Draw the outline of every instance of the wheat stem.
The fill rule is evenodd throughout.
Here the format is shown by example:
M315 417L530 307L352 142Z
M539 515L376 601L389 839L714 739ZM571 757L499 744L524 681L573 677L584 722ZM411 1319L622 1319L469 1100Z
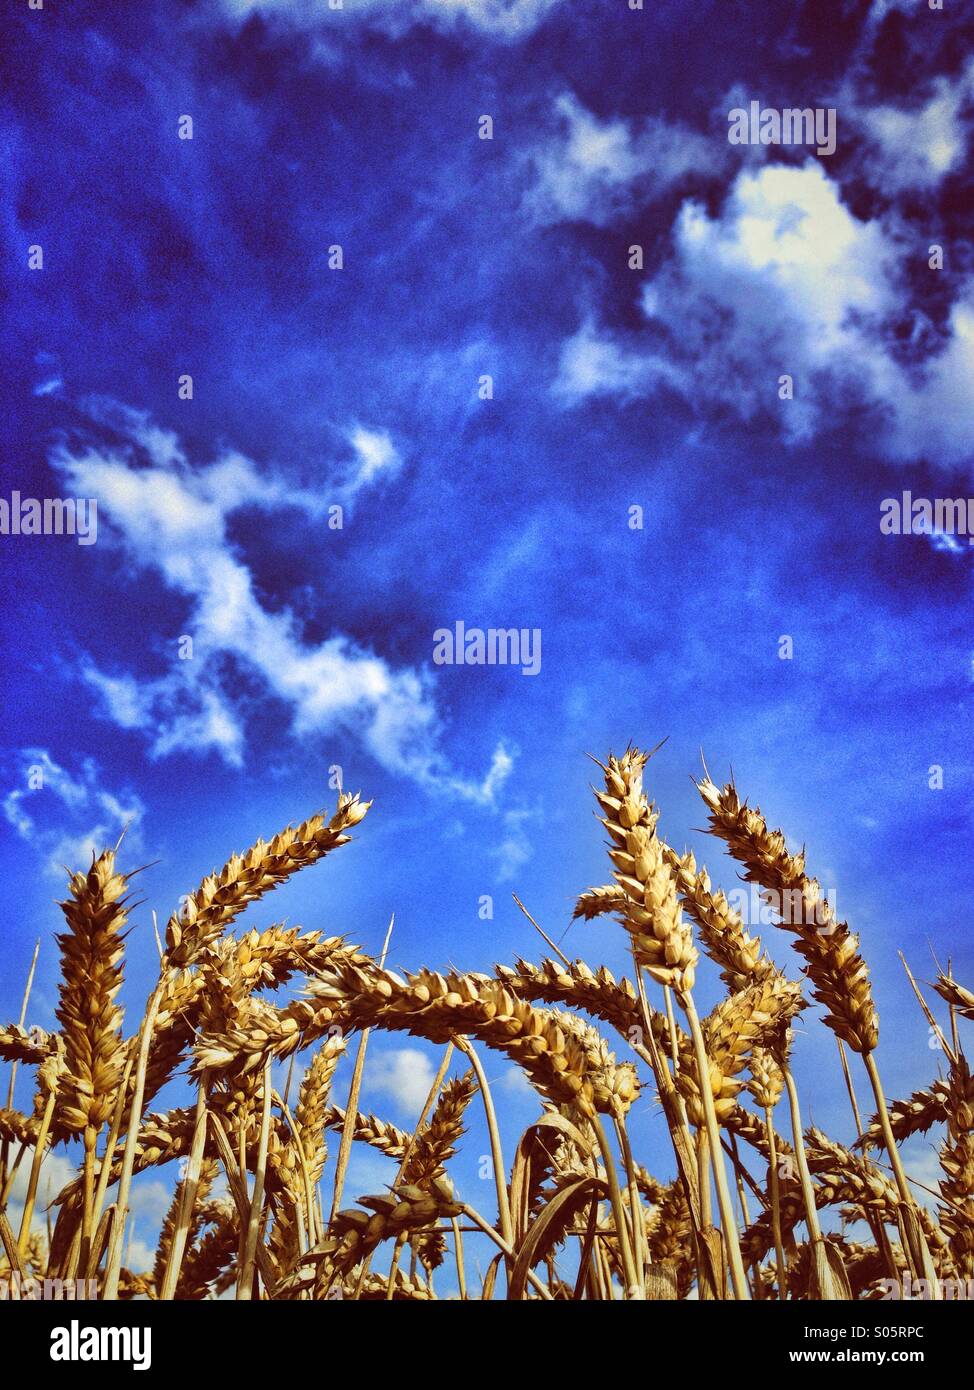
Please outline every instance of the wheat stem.
M38 939L35 946L23 994L17 1028L23 1029L32 988L40 946L40 939ZM0 1145L0 1190L6 1189L7 1168L9 1153L9 1141L5 1136ZM15 1057L11 1064L7 1098L7 1109L12 1109L14 1104L15 1086L18 1064Z
M52 1090L48 1095L44 1112L35 1145L28 1185L22 1216L18 1244L21 1253L25 1252L30 1231L41 1168L45 1154L47 1140L56 1101L56 1091Z
M634 1260L641 1298L646 1299L646 1269L649 1262L649 1252L645 1229L643 1208L639 1192L637 1174L624 1118L618 1116L615 1120L615 1127L627 1174L630 1213L631 1217Z
M456 1217L450 1217L454 1238L454 1244L459 1293L461 1301L467 1301L467 1295L462 1232Z
M122 1258L124 1230L129 1212L128 1204L135 1159L135 1152L142 1115L142 1106L149 1052L156 1018L164 989L164 982L161 978L149 1001L140 1031L138 1059L119 1183L117 1201L118 1217L113 1227L106 1268L102 1300L117 1301Z
M606 1172L607 1183L625 1282L624 1297L629 1300L642 1299L642 1286L636 1270L628 1226L625 1215L615 1162L600 1118L596 1113L590 1120L600 1148Z
M461 1203L461 1209L463 1214L476 1225L480 1232L490 1238L498 1247L506 1259L513 1262L515 1256L515 1252L510 1243L491 1226L483 1216L467 1203ZM546 1286L535 1274L533 1270L527 1270L527 1279L539 1294L544 1301L553 1301L552 1295Z
M814 1189L808 1164L803 1135L798 1094L790 1066L786 1064L781 1067L788 1097L792 1126L793 1141L803 1198L806 1221L812 1242L821 1242L822 1234L818 1216Z
M883 1133L885 1145L901 1200L912 1206L915 1202L901 1162L898 1148L891 1127L887 1104L874 1053L863 1053L863 1061L873 1090L877 1113Z
M852 1108L856 1129L857 1136L863 1134L863 1127L852 1077L849 1066L844 1043L841 1038L836 1037L837 1046L847 1090Z
M271 1113L271 1059L267 1058L264 1066L261 1120L253 1190L246 1232L243 1261L237 1288L237 1300L250 1300L253 1295L254 1270L260 1223L263 1207Z
M634 955L635 972L643 1026L644 1046L635 1050L650 1064L668 1123L668 1128L694 1231L699 1232L702 1222L699 1204L699 1179L694 1147L683 1097L676 1090L667 1065L660 1052L654 1035L643 973Z
M778 1168L777 1142L773 1121L773 1112L770 1107L765 1109L765 1130L769 1152L768 1167L770 1190L771 1216L775 1251L779 1301L784 1301L787 1296L787 1269L783 1247L780 1214L780 1180Z
M483 1102L488 1129L498 1206L498 1217L501 1236L510 1246L514 1239L513 1224L506 1178L506 1169L503 1156L500 1134L490 1088L481 1062L469 1039L457 1035L455 1040L458 1047L469 1059L476 1075Z
M186 1172L183 1180L180 1205L170 1247L169 1255L159 1295L162 1300L172 1299L175 1294L196 1203L205 1145L207 1122L207 1077L199 1079L192 1146Z
M710 1155L734 1296L739 1300L748 1300L750 1295L743 1264L735 1219L728 1185L712 1091L709 1081L710 1069L699 1019L691 994L687 992L678 996L689 1024L695 1055L709 1143Z
M361 1084L370 1030L364 1027L360 1035L337 1157L330 1219L333 1219L340 1207L348 1164L350 1159ZM380 967L384 965L395 919L394 913L390 919L379 961Z
M94 1207L95 1185L94 1178L95 1154L98 1131L94 1126L87 1125L84 1132L82 1236L80 1250L80 1263L83 1270L87 1269L90 1253Z
M0 1208L0 1243L5 1251L11 1270L17 1274L22 1274L22 1266L17 1242L4 1211Z
M120 1131L128 1085L133 1066L134 1059L131 1053L127 1058L117 1092L115 1105L103 1156L100 1164L94 1204L94 1219L96 1226L100 1224L106 1195L109 1186L115 1151ZM95 1269L89 1266L89 1278L94 1277Z
M708 1135L706 1127L702 1126L696 1130L696 1148L701 1224L704 1229L712 1225L711 1180Z
M887 1104L874 1052L870 1051L863 1054L863 1062L870 1080L887 1151L900 1199L909 1214L901 1217L901 1225L906 1224L904 1247L912 1261L916 1275L931 1284L931 1295L935 1300L939 1299L939 1283L926 1239L916 1216L916 1202L905 1173L890 1121Z

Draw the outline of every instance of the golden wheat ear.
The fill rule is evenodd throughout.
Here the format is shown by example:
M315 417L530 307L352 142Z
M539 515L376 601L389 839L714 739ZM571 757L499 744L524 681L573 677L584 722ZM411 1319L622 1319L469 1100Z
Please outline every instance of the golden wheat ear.
M642 774L649 755L631 747L621 760L610 755L605 771L605 790L595 795L603 814L600 819L610 838L609 858L612 862L624 925L631 938L637 963L657 982L683 992L691 990L698 956L688 924L683 921L673 876L656 830L657 816L643 790Z
M359 796L342 792L339 797L337 810L328 822L319 814L295 827L289 826L267 843L260 839L243 855L233 854L218 875L210 875L170 918L166 930L167 964L176 968L190 965L206 957L225 929L244 908L284 882L294 873L317 862L335 849L349 842L351 830L364 819L372 803L362 802Z
M749 936L739 913L731 907L722 891L713 892L709 875L705 867L698 870L692 851L680 856L671 848L664 845L664 855L676 879L678 893L684 909L697 928L700 941L706 954L720 967L722 979L732 991L741 990L751 983L766 979L777 972L773 962L763 953L760 939Z
M825 1023L855 1051L865 1055L873 1052L878 1043L879 1021L872 995L867 965L859 952L859 939L845 923L837 919L817 880L806 875L804 853L790 855L781 830L770 831L760 810L741 801L732 782L719 789L709 778L696 785L709 811L710 832L725 841L731 854L745 869L745 880L759 884L780 914L780 926L795 935L794 946L804 960L815 998L827 1008Z
M941 972L933 983L933 987L943 1000L962 1017L974 1022L974 994L956 981L952 977Z
M15 1062L20 1061L30 1064L40 1064L48 1054L51 1046L51 1038L49 1034L37 1028L27 1029L20 1025L11 1024L0 1028L0 1059Z
M573 919L592 920L601 915L625 910L626 898L615 883L588 889L578 897L573 912Z
M947 1122L947 1134L938 1154L944 1175L939 1184L943 1201L939 1213L941 1229L946 1233L956 1268L966 1280L974 1277L974 1081L966 1058L959 1055L951 1065L947 1082L944 1108Z
M121 1033L122 1011L115 1001L122 983L124 947L123 934L129 901L125 895L130 877L116 872L114 850L105 850L92 864L87 873L72 873L69 882L69 898L60 904L70 930L58 936L62 974L56 1011L65 1047L64 1067L57 1107L57 1124L67 1133L80 1133L87 1129L97 1131L110 1119L124 1063L125 1048Z

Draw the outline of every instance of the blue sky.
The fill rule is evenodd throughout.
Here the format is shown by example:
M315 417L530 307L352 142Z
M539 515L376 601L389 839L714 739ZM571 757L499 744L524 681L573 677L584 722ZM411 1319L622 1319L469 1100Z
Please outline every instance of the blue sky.
M97 497L98 540L0 536L5 686L0 833L7 890L0 1014L14 1017L32 942L43 939L32 1015L43 1024L55 1005L57 868L127 831L126 866L145 864L126 989L132 1026L154 968L149 906L162 915L230 852L331 801L329 767L376 802L355 843L249 915L257 926L284 916L377 946L395 910L394 962L479 968L538 950L511 891L559 938L578 890L607 877L585 755L668 737L649 779L669 839L692 845L724 887L735 886L688 777L705 757L787 831L858 931L875 975L888 1089L898 1094L929 1078L935 1061L895 953L930 975L929 942L972 977L967 879L972 819L970 551L966 539L880 534L880 504L887 496L970 497L974 387L974 258L969 191L974 84L970 22L915 0L793 5L541 0L221 1L140 5L137 16L80 1L11 15L2 63L0 199L4 267L4 495ZM836 109L837 151L728 144L728 111L749 103ZM457 623L541 630L542 671L432 664L434 631ZM831 1053L811 1029L798 1048L818 1121L847 1123L814 1073ZM619 929L572 927L565 949L624 969ZM375 1064L401 1076L403 1039L377 1039ZM409 1109L377 1083L375 1106L404 1121ZM668 1165L647 1106L647 1143ZM530 1101L511 1089L514 1114L530 1119ZM29 791L25 771L40 765L46 785Z

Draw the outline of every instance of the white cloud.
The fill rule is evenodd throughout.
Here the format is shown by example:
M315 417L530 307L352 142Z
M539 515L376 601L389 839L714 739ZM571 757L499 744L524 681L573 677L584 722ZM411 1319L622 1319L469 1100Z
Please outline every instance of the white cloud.
M249 459L226 453L206 469L189 465L178 440L143 415L111 403L96 402L96 417L124 435L143 452L139 460L125 446L56 449L51 461L77 494L97 498L109 543L119 543L138 570L158 572L171 590L188 600L189 611L181 631L174 634L173 667L165 675L143 680L130 672L105 672L88 659L81 669L84 678L100 695L105 714L123 728L142 730L149 739L153 757L178 751L214 751L231 765L240 765L246 736L228 684L230 662L243 666L260 680L266 693L286 702L298 738L340 730L361 739L375 759L428 785L484 804L491 802L510 766L510 756L499 747L486 778L480 783L459 777L450 770L439 748L439 718L435 709L430 673L423 669L394 668L377 653L339 632L316 644L305 643L292 612L266 610L255 590L251 569L228 537L228 519L245 506L269 511L292 507L321 522L329 505L328 496L291 487L281 478L259 472ZM399 456L387 432L354 426L349 436L356 454L355 493L399 466ZM176 659L175 638L188 635L194 641L191 659Z
M493 805L499 792L506 782L514 767L514 757L503 744L499 744L494 751L489 769L480 783L457 777L444 777L443 782L444 787L458 797L476 804Z
M481 798L489 802L494 800L495 795L500 789L513 769L513 758L504 747L500 746L495 750L489 770L483 782L478 790Z
M902 308L901 245L881 220L862 221L848 209L820 164L811 160L800 167L777 164L741 170L719 214L712 216L694 200L683 203L673 230L673 256L644 287L641 301L648 329L623 339L601 332L588 320L564 346L554 390L570 403L591 394L651 395L665 384L694 404L723 405L747 420L775 410L787 439L804 439L844 409L863 407L877 414L876 438L894 458L924 457L953 466L971 456L966 422L974 405L974 298L961 297L954 306L945 347L921 369L909 369L888 352L891 324ZM785 373L795 378L795 400L778 401L778 377Z
M521 808L507 810L503 816L503 836L500 842L490 853L497 863L497 875L500 882L510 881L516 877L517 873L533 856L534 850L527 833L527 827L539 818L537 812Z
M512 1095L526 1099L539 1099L537 1093L523 1070L516 1066L511 1066L503 1072L500 1083L504 1090Z
M970 108L974 93L974 60L970 61L956 80L941 76L933 80L926 98L910 106L882 104L867 107L856 102L854 85L848 84L836 100L843 117L859 129L866 143L856 169L871 185L888 196L912 190L931 193L945 176L955 172L966 156L971 141Z
M352 449L354 457L346 478L335 490L335 500L347 507L351 506L362 489L374 485L379 479L395 477L402 467L403 461L387 431L370 429L356 423L346 430L346 438Z
M888 14L897 11L908 13L913 13L922 0L873 0L868 19L870 26L881 24Z
M149 738L151 756L158 758L178 752L218 752L230 766L240 766L243 760L244 732L235 714L220 692L210 684L205 670L188 663L185 678L181 673L141 682L130 674L108 675L86 660L82 667L82 678L101 696L104 713L121 728L143 731Z
M894 457L904 460L923 454L936 463L952 464L969 463L973 455L969 425L974 409L974 286L968 285L965 294L951 309L946 347L930 366L920 386L903 381L902 374L891 374L888 397L893 415L889 444Z
M359 463L358 471L354 480L356 488L371 482L380 472L395 471L401 466L401 460L387 431L373 431L356 424L348 433L348 438L354 449Z
M46 1233L46 1209L49 1202L69 1183L74 1179L78 1171L75 1161L66 1154L54 1153L49 1150L42 1158L39 1178L31 1222L31 1231L42 1235ZM15 1234L19 1235L31 1170L31 1162L28 1157L18 1168L14 1177L6 1214Z
M392 1186L398 1174L398 1163L361 1144L355 1144L352 1149L343 1190L342 1208L349 1209L360 1197L387 1191ZM333 1147L337 1154L337 1139Z
M156 1177L133 1182L130 1192L129 1208L139 1220L139 1224L147 1223L153 1232L157 1232L172 1203L174 1188ZM117 1188L113 1187L110 1191L110 1198L117 1195ZM171 1176L176 1173L175 1166L167 1170Z
M364 1081L369 1090L390 1098L401 1111L419 1116L433 1084L435 1074L428 1054L414 1047L388 1048L381 1052L374 1050L368 1053Z
M17 756L17 784L9 790L2 802L5 817L18 834L44 856L46 872L62 877L66 865L70 870L87 869L93 856L114 844L125 829L129 848L137 853L141 850L140 824L145 808L139 798L130 791L114 792L102 784L96 762L87 758L73 775L55 762L47 750L33 747L22 749Z
M583 220L603 226L639 205L668 191L689 173L717 173L727 161L727 144L657 117L648 117L638 124L621 118L602 120L586 109L571 92L559 96L555 103L557 132L529 153L535 179L525 198L525 210L537 224L545 224L568 220Z
M148 1273L153 1270L155 1258L155 1249L150 1247L133 1233L127 1241L125 1248L125 1267L136 1273Z
M347 0L341 12L332 9L327 0L221 0L222 8L232 19L243 20L255 13L310 30L329 21L333 24L357 20L385 30L394 36L400 35L416 24L427 23L449 31L461 24L501 40L515 40L531 32L563 0Z
M627 399L651 394L660 386L668 384L679 391L684 381L684 371L666 358L645 352L602 333L591 316L587 316L574 335L563 343L560 354L558 374L553 387L555 394L570 403L595 395L616 395Z

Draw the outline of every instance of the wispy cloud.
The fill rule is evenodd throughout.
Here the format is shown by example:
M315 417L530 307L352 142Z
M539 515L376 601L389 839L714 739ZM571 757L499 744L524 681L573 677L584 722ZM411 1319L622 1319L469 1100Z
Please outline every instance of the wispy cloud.
M51 461L76 493L98 499L100 513L136 570L159 573L168 588L188 601L188 610L170 671L154 676L103 670L90 658L83 661L82 676L99 694L105 714L121 727L145 733L155 758L179 751L215 752L231 765L241 764L246 744L244 707L232 669L237 662L260 681L265 694L284 702L291 714L291 731L296 738L340 732L361 742L382 765L440 790L489 804L510 768L510 756L499 747L484 779L470 781L453 770L439 747L441 723L435 706L432 679L427 670L395 665L339 631L318 642L308 642L291 610L269 611L260 597L250 564L228 535L229 518L248 507L269 513L293 508L320 524L332 495L296 488L237 453L224 453L207 467L192 467L175 435L159 428L144 414L101 402L96 414L123 434L127 444L91 443L82 448L61 444ZM355 426L349 435L357 460L351 487L358 493L398 467L400 457L387 432Z
M46 872L61 876L65 869L87 869L93 855L114 843L125 829L130 847L138 853L141 848L140 824L146 811L142 802L131 790L114 791L105 785L95 760L86 758L74 774L57 763L46 748L30 747L20 750L16 758L16 784L6 793L2 804L5 817L14 830L44 858Z
M620 117L601 119L586 108L572 92L561 94L554 102L554 130L527 154L535 176L524 200L525 211L538 225L579 219L603 226L678 185L689 174L716 174L727 164L727 145L684 126L652 115L636 123Z
M471 803L490 806L495 804L499 794L514 768L514 754L502 743L495 748L488 771L480 782L472 781L466 778L446 776L443 783L444 787L458 797Z
M844 118L858 128L863 140L857 151L856 172L886 197L912 191L933 194L944 178L957 171L968 154L974 132L974 58L955 79L941 75L913 94L909 104L878 101L871 104L858 97L855 84L849 79L836 99Z
M534 851L528 832L529 826L540 819L537 812L521 808L512 808L504 813L502 820L503 832L501 841L491 852L496 862L499 882L507 882L515 879L519 870L532 858Z
M531 32L562 0L356 0L340 11L329 6L326 0L220 0L223 9L230 18L244 19L255 13L280 21L308 28L326 27L330 20L333 26L325 31L332 38L338 23L357 21L381 28L394 35L401 34L417 24L428 24L450 31L465 25L474 31L504 40L514 40Z
M350 502L364 488L368 487L381 478L387 479L396 475L402 467L403 461L387 430L368 429L358 423L347 430L346 437L354 452L354 464L349 476L342 486L341 491L344 500Z

